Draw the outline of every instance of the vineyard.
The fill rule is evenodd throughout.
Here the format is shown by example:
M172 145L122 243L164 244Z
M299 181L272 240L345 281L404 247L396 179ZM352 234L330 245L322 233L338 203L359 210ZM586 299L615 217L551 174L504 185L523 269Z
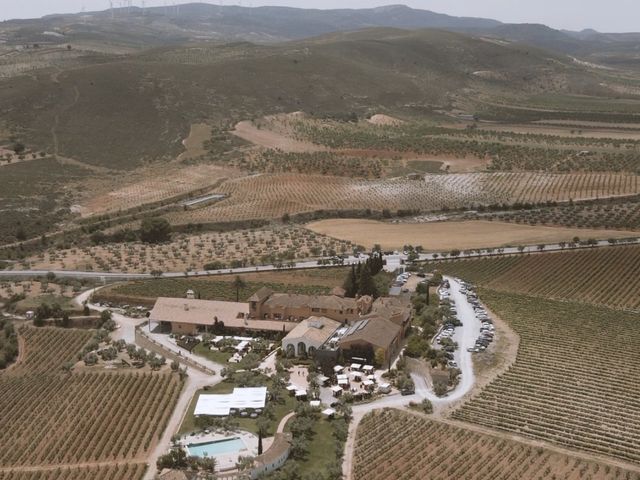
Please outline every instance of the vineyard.
M551 298L565 299L627 309L640 309L640 251L639 246L619 246L615 247L563 252L480 259L462 260L440 263L439 268L449 273L496 290L510 291Z
M636 480L640 478L640 474L619 468L588 461L513 441L475 432L395 410L384 410L371 413L363 418L357 431L352 479L357 480L384 480L392 478L398 480L529 480L552 479L577 480Z
M411 210L430 211L444 209L471 208L482 205L563 201L640 193L640 181L637 175L609 173L552 174L547 173L477 173L471 174L426 175L424 179L410 180L403 178L380 180L353 179L348 177L293 174L263 174L227 181L217 189L215 193L224 193L230 197L212 205L186 212L176 212L168 214L170 221L177 224L272 218L278 218L287 212L291 214L321 210Z
M206 265L217 262L217 268L283 262L322 256L329 256L352 251L354 246L349 242L337 240L296 227L276 227L267 229L237 230L232 232L216 233L205 233L197 235L176 234L170 243L159 245L150 245L142 243L125 243L78 247L62 250L51 248L20 263L21 268L89 270L126 272L177 271L204 270Z
M520 346L515 364L454 413L452 418L576 449L604 455L640 464L640 411L637 399L638 376L640 372L640 357L628 353L640 349L640 328L637 315L601 307L564 301L557 301L482 289L481 295L486 304L520 335Z
M146 469L146 465L142 463L131 463L127 464L118 464L95 467L59 467L34 471L0 470L0 480L84 480L88 479L97 480L141 480Z
M179 298L184 297L186 291L191 289L199 293L200 299L207 300L236 301L236 289L230 280L224 281L200 277L187 279L175 278L166 278L138 281L112 286L102 289L94 295L94 299L100 301L118 301L125 298L128 303L135 299L154 300L158 297L174 297ZM239 301L245 301L254 293L262 287L267 287L276 292L316 295L328 295L332 288L321 285L290 285L279 283L256 281L248 281L238 291ZM336 285L340 285L340 281L336 281Z
M63 370L62 365L74 362L78 353L93 334L87 331L24 327L20 331L26 342L24 359L13 368L0 376L0 424L0 444L12 446L0 451L0 478L84 478L73 468L68 473L65 467L80 464L87 465L107 463L114 465L97 468L97 478L136 478L140 473L147 454L162 433L181 389L180 377L164 373L68 373ZM13 467L42 467L43 471L31 473L8 473ZM60 471L51 469L60 464ZM129 467L117 463L132 463Z
M568 227L589 228L599 227L621 229L640 230L640 202L636 197L635 201L626 201L608 202L604 204L580 205L566 205L529 210L495 214L491 216L496 220L533 225L559 225Z

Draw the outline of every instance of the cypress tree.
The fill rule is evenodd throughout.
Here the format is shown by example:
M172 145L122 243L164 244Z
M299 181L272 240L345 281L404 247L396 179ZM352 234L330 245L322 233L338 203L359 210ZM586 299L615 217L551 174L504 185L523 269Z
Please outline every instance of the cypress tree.
M371 271L368 265L365 265L360 275L358 293L361 295L369 295L375 298L378 296L377 289L372 277Z
M355 297L358 290L358 286L357 282L355 266L352 264L351 269L344 282L343 287L345 291L345 296L351 298Z

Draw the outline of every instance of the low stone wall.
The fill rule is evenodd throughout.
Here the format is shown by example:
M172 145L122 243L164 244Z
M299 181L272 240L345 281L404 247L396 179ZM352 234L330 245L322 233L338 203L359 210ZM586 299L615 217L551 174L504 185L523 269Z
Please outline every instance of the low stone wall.
M188 366L210 375L215 375L216 372L190 359L175 353L169 350L162 345L149 338L139 328L135 328L135 343L140 346L146 349L154 352L170 360L179 362L187 365Z

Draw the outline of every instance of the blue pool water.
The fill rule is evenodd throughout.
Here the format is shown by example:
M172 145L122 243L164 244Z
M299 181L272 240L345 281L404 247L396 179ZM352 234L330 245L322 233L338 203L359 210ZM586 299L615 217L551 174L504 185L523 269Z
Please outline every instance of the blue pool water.
M227 439L210 442L194 444L188 444L187 446L189 454L194 456L203 457L207 456L212 457L217 455L237 452L246 448L244 442L239 438L230 438L232 439Z

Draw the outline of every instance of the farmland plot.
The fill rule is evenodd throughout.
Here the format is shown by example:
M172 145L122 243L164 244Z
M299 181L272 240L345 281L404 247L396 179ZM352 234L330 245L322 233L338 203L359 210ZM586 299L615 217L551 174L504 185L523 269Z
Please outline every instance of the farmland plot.
M212 165L203 164L197 165L185 165L177 163L167 165L147 167L129 175L125 181L121 178L110 181L103 178L88 180L85 187L86 192L85 199L80 202L78 209L84 216L101 214L134 208L144 204L159 202L165 200L214 185L223 179L237 176L238 172L234 169Z
M144 463L129 463L95 467L57 467L34 471L8 470L0 470L0 480L84 480L88 479L97 480L139 480L143 477L146 467Z
M565 447L613 457L636 464L640 463L640 406L637 400L638 377L640 373L640 357L634 354L640 347L640 327L638 315L590 305L484 290L480 294L492 311L508 322L520 337L518 356L514 365L453 414L455 419L557 444Z
M353 248L351 242L337 240L296 227L281 227L269 229L241 230L223 233L205 233L198 235L175 235L171 243L159 245L149 245L141 243L112 244L72 248L65 250L50 249L26 260L19 266L50 270L64 269L147 273L153 270L182 272L191 270L202 271L207 264L217 261L218 265L215 269L228 267L233 264L241 266L292 261L292 260L334 255L338 253L351 252Z
M79 350L92 336L92 332L49 328L24 327L21 331L26 343L24 358L12 368L0 375L0 424L0 444L12 446L0 451L0 478L20 479L41 478L79 479L95 472L95 478L139 478L141 470L139 464L144 463L148 453L162 433L181 388L179 377L166 373L65 373L61 367L66 363L74 363ZM75 464L88 470L75 470ZM23 470L34 471L31 475ZM15 469L21 472L8 473Z
M182 224L254 219L277 218L286 213L290 214L322 210L413 210L428 211L471 207L490 204L561 201L620 195L630 195L640 192L640 182L637 175L603 173L557 174L535 173L476 173L472 174L426 175L423 180L410 180L403 178L380 180L362 180L345 177L296 174L265 174L231 180L223 184L216 192L227 194L229 198L210 206L188 212L172 213L167 216L173 223Z
M551 253L498 258L464 260L443 263L438 267L447 272L496 290L510 291L552 298L565 299L604 305L617 308L640 309L640 246L620 246L619 247L572 251L561 253Z
M558 479L572 480L589 479L610 480L638 480L640 474L557 453L537 447L472 431L393 410L376 411L365 416L358 427L355 448L353 480L384 480L392 478L398 480L521 480Z

